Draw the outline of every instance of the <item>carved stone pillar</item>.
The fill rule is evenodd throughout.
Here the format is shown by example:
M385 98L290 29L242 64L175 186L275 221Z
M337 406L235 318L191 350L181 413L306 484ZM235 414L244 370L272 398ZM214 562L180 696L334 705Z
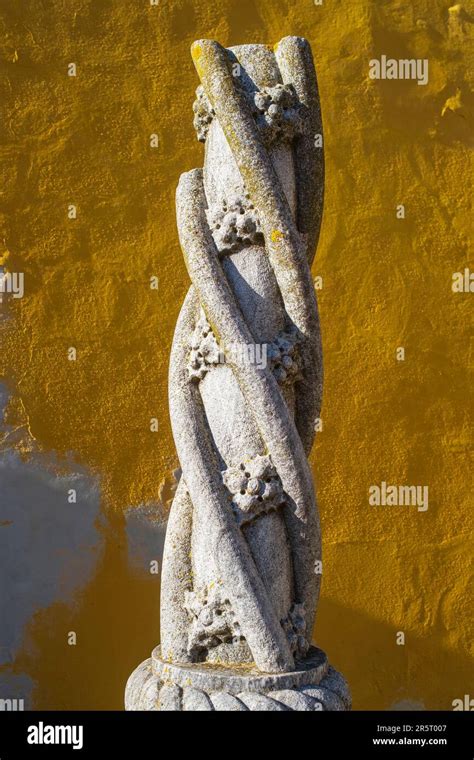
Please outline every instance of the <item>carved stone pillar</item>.
M226 49L207 39L194 43L191 52L201 81L194 106L196 134L205 145L204 168L182 175L177 191L177 214L180 242L192 283L178 319L171 357L169 388L171 420L182 473L168 523L163 565L161 600L161 645L129 678L126 693L126 709L175 710L349 710L350 696L344 679L329 665L325 654L311 643L320 584L321 548L317 503L307 460L321 403L322 363L317 303L310 271L321 220L324 176L323 153L314 137L322 132L316 77L309 44L301 38L286 37L272 50L260 44Z

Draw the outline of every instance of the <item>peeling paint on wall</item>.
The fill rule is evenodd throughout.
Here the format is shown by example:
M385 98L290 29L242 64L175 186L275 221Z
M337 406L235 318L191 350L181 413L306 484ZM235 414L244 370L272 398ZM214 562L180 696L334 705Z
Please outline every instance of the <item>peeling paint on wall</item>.
M102 541L99 528L100 514L100 500L98 484L80 470L58 475L52 459L33 453L25 460L13 449L5 449L0 455L1 506L0 511L0 605L2 612L2 623L0 657L0 698L23 698L26 709L31 706L31 690L33 683L28 673L19 673L14 670L16 657L22 646L25 628L35 613L59 602L72 604L75 593L89 583L100 556ZM0 417L7 401L7 394L0 384ZM73 492L80 494L77 503L70 503L67 496ZM7 439L10 431L4 430Z

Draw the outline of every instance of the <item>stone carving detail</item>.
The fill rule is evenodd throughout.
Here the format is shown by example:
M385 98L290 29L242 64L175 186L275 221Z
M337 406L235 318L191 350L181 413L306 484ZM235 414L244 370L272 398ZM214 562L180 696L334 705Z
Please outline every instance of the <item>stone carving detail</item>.
M277 83L274 87L264 87L255 91L242 90L242 95L247 99L252 114L260 131L264 144L269 146L276 141L290 141L300 134L309 133L308 111L299 100L295 88L292 83L286 84ZM212 121L215 116L215 112L202 86L196 88L196 99L193 105L194 115L194 125L199 141L205 142ZM240 89L240 84L238 78L235 85Z
M191 623L189 633L188 653L198 658L210 648L217 646L222 643L237 642L243 639L239 625L232 610L230 602L221 586L215 583L212 587L204 589L201 593L188 591L185 596L184 606L188 613Z
M213 239L220 254L235 252L242 247L263 242L259 218L247 194L243 197L236 197L229 202L223 198L221 207L214 207L206 212Z
M202 380L209 368L225 360L213 333L212 329L201 309L200 315L195 327L190 344L191 348L188 365L188 371L191 379L197 381Z
M238 524L241 526L250 522L261 515L282 506L285 502L285 497L280 479L271 461L270 456L257 456L256 458L245 463L241 463L238 467L229 467L223 474L223 480L232 495L232 505Z
M215 113L205 93L204 89L201 85L196 88L196 99L193 105L194 117L194 127L196 131L199 142L205 142L209 129L211 123L215 115Z
M316 77L309 44L299 37L286 37L272 50L265 45L245 45L227 50L209 39L193 43L192 54L201 83L193 110L198 139L206 143L204 168L181 175L176 198L179 237L191 283L177 323L170 362L169 397L173 432L182 472L168 521L161 580L161 645L130 677L126 691L126 709L195 710L339 710L351 707L345 680L330 667L324 652L310 645L319 593L321 544L317 503L308 460L321 401L322 363L318 311L310 268L318 238L323 196L323 155L313 136L322 132ZM236 346L252 348L245 357L234 350Z
M306 113L304 107L299 101L294 86L290 84L278 84L273 87L265 87L255 93L253 98L254 106L253 113L265 144L269 146L276 141L289 141L302 134L307 130Z
M287 635L291 650L294 656L298 658L304 657L307 653L309 648L309 643L306 637L306 613L304 604L293 604L286 618L282 621L282 625Z
M137 686L131 676L127 687L126 710L196 711L343 711L351 709L351 696L345 679L326 662L318 663L319 650L309 649L306 670L299 670L292 676L286 675L278 679L243 676L239 679L228 679L227 688L225 679L211 676L204 680L199 673L187 670L182 673L168 672L165 665L159 661L159 651L155 650L152 657L140 665L136 672L139 677L141 697L137 697Z
M278 383L282 385L287 385L301 378L301 362L298 350L298 334L294 328L290 328L278 335L272 343L259 345L258 353L261 363L268 362L269 367ZM190 342L190 353L188 363L188 370L190 378L197 382L203 379L208 371L214 366L226 363L225 353L219 346L209 323L202 309Z
M298 349L298 341L299 339L297 330L293 327L279 335L274 342L270 344L267 354L271 369L279 384L287 384L296 380L301 379L301 361Z

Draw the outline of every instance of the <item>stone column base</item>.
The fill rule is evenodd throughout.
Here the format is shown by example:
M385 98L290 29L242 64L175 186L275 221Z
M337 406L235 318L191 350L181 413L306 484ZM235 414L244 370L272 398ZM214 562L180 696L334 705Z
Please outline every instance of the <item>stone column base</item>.
M351 697L346 681L328 662L324 651L312 646L304 660L299 662L296 670L288 673L268 674L261 673L252 665L243 665L233 668L204 663L176 665L161 660L159 646L152 653L152 657L142 663L129 677L125 693L125 710L197 711L342 711L351 709Z

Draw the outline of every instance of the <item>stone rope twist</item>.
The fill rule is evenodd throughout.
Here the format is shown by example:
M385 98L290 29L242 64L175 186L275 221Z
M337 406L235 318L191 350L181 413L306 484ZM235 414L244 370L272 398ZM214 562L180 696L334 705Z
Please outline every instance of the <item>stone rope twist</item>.
M192 56L201 82L194 107L197 137L206 144L204 167L181 175L176 195L179 238L191 283L177 322L170 362L169 387L172 428L182 472L168 521L161 582L161 648L149 666L145 662L128 682L128 705L148 703L153 710L292 710L347 709L351 699L343 678L327 665L324 653L310 646L320 586L321 542L318 511L308 459L320 410L322 386L322 358L317 300L310 270L319 233L323 196L323 154L313 137L322 132L316 76L309 44L299 37L286 37L272 51L264 45L247 45L227 50L214 41L202 40L192 45ZM315 656L322 657L325 664L310 675ZM239 679L245 667L255 668L255 675ZM252 349L252 359L234 348ZM235 688L226 689L226 676Z
M152 658L141 664L130 680L135 680L139 685L140 695L137 701L132 684L128 691L127 709L136 709L139 702L139 709L166 711L343 711L351 710L351 696L347 683L340 673L328 665L324 677L317 683L304 683L291 688L241 689L235 688L231 691L222 689L197 687L190 685L177 684L170 680L157 682L153 667ZM136 678L136 673L141 673L142 678Z
M286 499L284 517L293 559L295 600L305 608L307 630L311 631L318 598L320 577L314 570L321 556L318 514L307 456L313 440L314 421L319 411L321 392L321 353L318 311L310 269L318 223L315 206L320 197L316 164L321 158L308 143L308 132L314 134L320 124L315 73L308 44L299 38L284 38L275 53L281 73L295 93L307 116L307 130L296 142L297 187L303 186L306 196L299 200L300 226L306 229L298 229L287 199L242 86L238 86L231 70L233 54L212 41L198 41L191 50L205 95L225 137L253 207L258 211L259 227L265 243L265 250L280 292L286 320L298 340L302 368L295 385L295 419L290 412L278 382L269 367L260 368L229 352L225 358L237 381L282 484ZM219 458L209 427L198 384L192 382L187 371L189 346L201 309L220 346L250 346L256 342L227 278L208 221L208 207L202 170L194 170L181 176L177 192L177 213L180 242L192 284L178 320L170 365L170 406L173 430L183 475L169 521L163 571L162 602L162 648L164 657L188 662L188 622L184 597L189 588L190 560L175 548L181 544L177 536L190 531L191 511L208 525L207 550L216 559L222 582L257 667L269 672L293 669L294 659L287 638L229 504L229 494L222 480Z
M328 676L318 685L307 685L291 689L270 690L266 692L244 691L234 694L224 691L209 692L191 687L179 687L173 684L161 686L158 701L158 709L162 711L167 709L176 710L175 699L179 701L179 706L182 711L345 711L350 709L351 705L350 693L344 680L336 670L329 668Z

